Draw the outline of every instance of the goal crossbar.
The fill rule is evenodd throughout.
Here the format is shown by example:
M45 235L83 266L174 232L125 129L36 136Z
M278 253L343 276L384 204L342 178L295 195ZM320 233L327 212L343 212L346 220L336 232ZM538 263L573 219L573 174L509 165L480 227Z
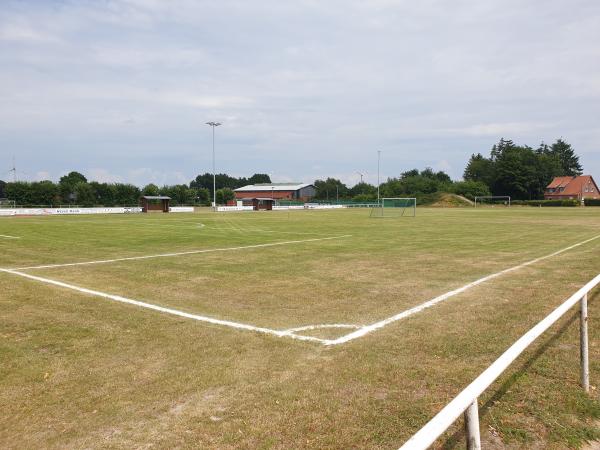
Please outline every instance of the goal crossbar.
M416 216L416 198L397 198L387 197L379 199L378 204L370 210L370 217L382 218L389 217Z
M480 205L482 204L484 200L491 200L492 202L496 200L501 200L505 201L507 206L511 207L511 197L509 196L475 196L474 207L477 207L478 201Z

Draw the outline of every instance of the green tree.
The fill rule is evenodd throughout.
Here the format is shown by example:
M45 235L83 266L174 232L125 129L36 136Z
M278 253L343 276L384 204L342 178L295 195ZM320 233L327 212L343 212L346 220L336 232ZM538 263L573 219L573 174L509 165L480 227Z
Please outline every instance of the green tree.
M0 198L5 198L5 188L7 183L5 181L1 180L0 181Z
M116 183L114 186L115 198L114 196L115 205L124 206L129 206L138 205L141 193L139 188L135 186L130 184Z
M228 188L233 190L239 187L243 184L248 184L245 178L241 179L229 176L230 175L220 173L215 175L216 189ZM198 176L190 182L190 187L195 189L204 188L209 190L212 198L213 186L213 175L210 173L205 173Z
M5 194L7 199L14 201L16 205L28 205L30 200L29 196L30 190L29 183L18 181L16 182L10 182L6 184L5 189Z
M267 183L271 183L270 175L266 174L254 174L248 179L246 184L254 184ZM241 183L240 185L235 187L242 187Z
M557 156L548 151L542 151L536 150L537 157L536 176L538 180L538 191L536 199L539 198L543 198L545 187L551 182L554 177L563 175L563 169Z
M337 198L342 199L348 197L348 187L342 182L338 179L335 179L330 177L325 180L317 180L314 182L315 190L316 190L315 199L322 200L335 201Z
M377 190L375 186L365 182L358 183L350 189L349 188L348 194L356 201L365 201L369 200L376 199Z
M466 180L468 181L457 182L453 183L451 191L456 194L463 196L472 200L477 196L488 196L492 194L489 188L484 182L478 181Z
M432 168L428 167L421 172L414 171L409 172L413 175L410 176L419 176L436 180L442 183L448 183L446 184L453 183L449 175L442 171L435 172ZM402 176L404 179L406 173Z
M57 185L51 181L46 180L29 184L29 188L28 203L34 205L41 205L48 206L56 204L59 199L59 190Z
M69 184L74 186L76 184L80 182L87 183L87 181L86 177L82 174L78 172L74 171L72 171L66 175L61 177L59 181L59 184Z
M490 159L486 158L479 153L477 154L472 154L470 159L464 171L463 178L468 181L481 181L489 187L493 185L495 178L495 171L494 162Z
M540 168L538 156L531 147L525 146L519 146L512 144L511 146L507 146L497 155L495 160L496 172L496 178L492 189L493 195L509 195L513 198L518 199L535 199L539 197L543 191L544 186L541 185L541 181L539 176Z
M513 141L502 138L490 151L490 158L486 158L480 154L473 154L470 159L465 169L463 178L467 181L478 181L484 183L494 195L509 195L515 199L536 199L543 198L545 188L554 176L574 174L582 170L577 158L569 144L562 140L558 141L550 147L542 142L538 148L534 150L530 147L516 145Z
M72 171L66 175L61 177L59 181L59 189L61 198L63 202L68 203L73 203L75 200L75 185L79 183L87 183L87 179L84 175L76 171Z
M187 185L179 184L181 185L164 186L161 190L163 194L168 196L172 198L172 202L174 206L181 205L190 205L196 203L196 199L197 193L195 189L190 189Z
M202 188L198 188L193 190L196 192L196 203L204 205L210 205L211 203L210 196L210 192L208 189Z
M86 182L77 182L74 187L75 200L79 205L88 207L93 206L97 204L96 199L94 193L94 189Z
M577 176L583 174L583 168L579 162L579 158L575 153L571 145L561 138L550 146L550 154L554 155L559 161L562 171L562 176Z
M224 188L222 189L218 189L216 192L216 200L217 204L225 204L229 201L235 199L235 196L234 191L228 188Z
M151 183L147 185L142 189L142 194L145 195L152 196L156 196L160 195L160 191L158 186L152 183Z
M104 183L99 183L94 181L89 183L90 186L94 192L94 197L96 200L96 204L104 206L115 206L116 190L116 185L112 184Z
M409 171L402 174L401 178L389 178L380 188L381 197L393 197L414 196L418 194L429 194L439 191L441 186L446 184L440 182L436 179L427 176L415 175L413 171Z
M353 202L360 203L367 203L376 201L376 191L375 194L359 194L352 197Z

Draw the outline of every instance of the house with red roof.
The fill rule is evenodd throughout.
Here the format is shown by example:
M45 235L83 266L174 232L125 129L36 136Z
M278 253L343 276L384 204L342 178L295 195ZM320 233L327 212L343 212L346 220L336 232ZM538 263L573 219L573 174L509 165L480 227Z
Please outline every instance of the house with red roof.
M545 190L544 197L546 200L563 199L574 199L581 200L588 198L600 199L600 193L597 185L591 175L583 175L579 176L571 176L555 177Z

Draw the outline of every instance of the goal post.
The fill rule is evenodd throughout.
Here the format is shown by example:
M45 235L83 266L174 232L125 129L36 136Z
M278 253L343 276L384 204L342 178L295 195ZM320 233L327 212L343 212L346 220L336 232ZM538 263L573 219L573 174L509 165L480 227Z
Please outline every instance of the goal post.
M511 207L511 196L475 196L474 207L483 206L504 206Z
M405 216L414 217L416 216L416 198L381 198L377 206L371 208L370 217L382 218L393 217L401 217Z

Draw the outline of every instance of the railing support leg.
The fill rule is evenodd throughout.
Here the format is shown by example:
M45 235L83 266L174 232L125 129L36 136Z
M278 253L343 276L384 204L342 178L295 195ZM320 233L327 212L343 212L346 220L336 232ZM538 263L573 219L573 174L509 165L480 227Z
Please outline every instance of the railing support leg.
M464 414L465 424L465 428L467 444L467 450L481 450L480 431L479 419L478 410L478 401L476 398L471 405L467 409Z
M588 329L587 294L582 297L580 304L580 349L581 371L581 384L585 392L589 394L589 363L588 340Z

